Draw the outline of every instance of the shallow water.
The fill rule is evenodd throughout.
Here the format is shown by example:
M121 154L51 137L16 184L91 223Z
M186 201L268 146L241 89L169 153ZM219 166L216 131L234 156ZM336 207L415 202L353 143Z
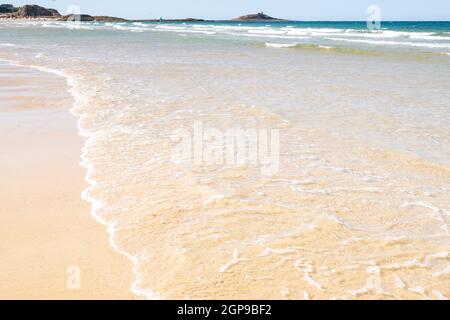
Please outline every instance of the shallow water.
M82 156L90 187L82 196L92 203L94 217L108 226L112 245L133 260L137 279L132 291L150 298L312 298L339 299L360 298L444 298L450 295L449 257L450 183L450 24L383 24L383 30L368 33L362 23L291 23L267 25L250 23L150 24L110 24L18 23L0 25L0 58L64 75L68 80L77 101L72 111L79 119L79 128L86 141ZM251 162L252 152L244 155L241 163L226 161L223 151L228 131L234 128L254 130L269 149L264 154L275 155L278 140L279 154L268 173L259 155L259 162ZM179 132L189 133L193 140L187 157L174 157ZM204 136L215 132L214 142ZM216 162L206 155L219 155Z

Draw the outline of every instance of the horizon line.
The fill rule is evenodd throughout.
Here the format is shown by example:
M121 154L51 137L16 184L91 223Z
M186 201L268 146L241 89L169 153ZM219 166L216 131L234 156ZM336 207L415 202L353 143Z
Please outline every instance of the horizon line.
M129 21L156 21L160 20L165 21L188 20L189 19L198 20L202 20L206 22L232 22L279 22L327 22L365 22L368 20L340 19L336 20L324 19L294 19L276 18L268 16L272 19L245 19L239 20L239 18L248 15L267 14L262 11L258 13L249 13L232 18L220 19L215 19L194 17L172 18L155 17L153 18L125 18L120 16L112 15L114 16L99 14L92 14L84 12L68 14L61 14L61 16L80 15L87 15L95 17L103 16L117 18ZM450 19L428 19L420 20L414 19L410 20L404 19L381 19L380 22L382 23L397 22L450 22ZM27 5L34 6L39 6L47 9L51 9L56 10L59 14L59 10L49 6L49 7L44 6L35 4L22 4L24 5L19 5L15 8L19 8ZM0 3L0 5L8 5L8 3Z

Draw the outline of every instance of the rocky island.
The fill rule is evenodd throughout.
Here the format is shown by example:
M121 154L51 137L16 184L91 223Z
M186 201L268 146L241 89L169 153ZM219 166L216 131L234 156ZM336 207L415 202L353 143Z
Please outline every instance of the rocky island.
M280 19L272 17L267 15L262 12L255 14L244 15L234 19L234 20L241 21L283 21L283 19Z
M71 21L92 22L127 22L128 20L122 18L106 16L93 16L85 14L80 14L78 15L74 14L70 14L72 15L67 15L60 18L59 21Z
M207 21L207 20L195 18L174 19L165 19L161 18L159 19L149 19L131 20L134 22L175 22L173 23L182 22L202 22Z
M103 16L93 16L85 14L80 14L78 15L74 14L63 16L56 10L50 8L46 8L36 5L25 5L21 7L15 7L10 4L0 4L0 19L40 19L62 21L78 21L87 22L91 21L106 22L126 22L127 20L122 18Z

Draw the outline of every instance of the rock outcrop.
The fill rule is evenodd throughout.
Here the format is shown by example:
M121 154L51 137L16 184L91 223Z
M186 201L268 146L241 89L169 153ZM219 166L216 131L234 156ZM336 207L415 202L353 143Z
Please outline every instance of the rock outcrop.
M241 16L233 20L246 21L260 21L275 20L280 21L283 19L274 18L267 15L262 12L261 13L253 14L252 14Z
M53 9L49 9L36 5L24 5L11 15L11 17L16 18L58 18L61 16L57 10Z
M73 21L90 22L94 21L99 22L124 22L128 21L128 20L116 17L102 16L94 16L83 14L79 14L81 15L67 15L60 18L59 20L64 21Z
M61 16L58 11L54 9L46 8L36 5L25 5L21 7L17 8L12 5L6 4L2 4L0 7L0 18L15 19L31 19L36 18L49 19L53 19L63 21L75 21L90 22L94 21L101 22L125 22L129 20L116 17L102 16L93 16L85 14L75 15L71 15Z

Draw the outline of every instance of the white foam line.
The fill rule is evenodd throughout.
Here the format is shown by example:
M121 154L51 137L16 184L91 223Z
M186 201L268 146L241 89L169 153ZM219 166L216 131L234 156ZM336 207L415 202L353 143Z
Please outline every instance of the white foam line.
M271 43L267 42L264 44L268 47L277 48L290 48L294 47L298 45L297 43L291 43L287 44L283 43Z
M398 45L405 46L422 47L429 48L450 48L450 44L430 43L408 42L393 41L377 40L371 40L353 39L337 38L329 37L323 38L327 40L340 41L349 42L360 43L364 43L376 45L389 45L400 46Z
M160 294L151 290L140 287L141 280L138 273L138 269L140 257L131 255L127 252L121 249L115 241L114 237L116 230L116 223L111 223L102 218L97 212L105 206L103 202L89 195L89 191L97 186L97 182L91 178L94 171L94 165L86 158L87 147L91 141L92 134L85 132L81 126L81 115L77 111L77 107L82 104L87 102L87 98L83 96L77 88L78 87L76 78L60 70L34 65L25 65L16 61L4 59L0 59L1 60L19 67L29 68L56 75L65 78L69 88L69 93L74 97L74 103L72 107L69 111L72 115L76 116L78 120L77 123L78 134L85 138L85 143L81 151L81 160L80 165L87 170L85 180L89 185L81 194L81 198L91 204L91 214L98 222L106 227L109 238L109 242L112 248L117 252L127 257L132 263L135 280L129 290L137 296L143 296L149 300L155 300L160 299Z

